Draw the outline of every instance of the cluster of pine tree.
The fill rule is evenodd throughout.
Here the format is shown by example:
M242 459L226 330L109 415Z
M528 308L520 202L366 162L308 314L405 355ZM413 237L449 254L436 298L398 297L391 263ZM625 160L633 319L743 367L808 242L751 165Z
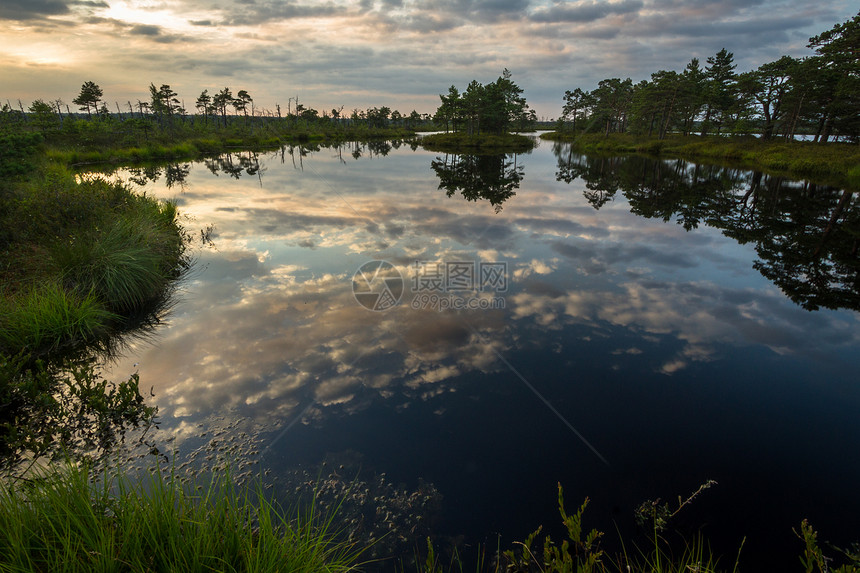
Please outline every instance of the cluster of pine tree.
M530 123L536 120L535 112L528 107L521 88L511 80L512 73L506 69L496 81L485 85L473 80L462 94L453 84L447 95L439 94L442 101L434 116L435 123L445 126L446 131L462 131L469 135L482 133L503 134L515 130L522 130Z
M661 70L651 74L651 79L634 84L631 79L612 78L603 80L590 92L579 89L566 91L559 126L562 131L624 132L664 138L667 133L742 134L758 133L765 139L780 137L791 139L801 133L814 135L815 140L824 142L831 138L860 140L860 13L853 18L809 39L808 47L814 49L815 55L802 58L785 56L744 73L735 73L734 53L723 49L707 59L704 69L694 57L682 72Z

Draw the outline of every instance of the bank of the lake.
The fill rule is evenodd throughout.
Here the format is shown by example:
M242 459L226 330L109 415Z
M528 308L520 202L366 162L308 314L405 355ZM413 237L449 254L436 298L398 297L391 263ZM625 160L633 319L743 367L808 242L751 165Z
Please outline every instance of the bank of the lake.
M662 139L624 134L588 134L557 132L541 134L541 139L571 143L575 151L586 153L613 154L638 153L653 156L677 157L697 161L705 161L770 172L797 178L807 178L838 186L860 187L860 145L845 143L817 143L800 141L764 140L755 137L685 136L673 136Z
M156 136L143 138L71 143L61 139L48 139L46 154L50 160L67 165L78 166L105 163L116 165L126 165L162 161L196 160L218 154L236 151L259 151L276 149L285 145L331 144L354 140L371 141L410 138L416 134L411 130L402 128L368 128L364 126L331 128L316 126L307 126L286 130L275 129L257 130L234 129L221 131L214 129L200 131L157 132Z
M338 573L352 571L447 573L474 567L475 573L511 571L618 573L733 572L743 570L743 542L734 555L715 555L704 537L672 539L666 529L668 521L707 487L706 483L673 512L669 504L645 503L641 509L645 528L653 528L653 536L643 544L620 541L620 550L612 549L605 533L589 527L588 500L568 508L559 484L558 509L566 532L560 544L539 528L521 542L453 552L431 537L416 543L413 554L367 558L370 547L345 535L337 503L332 510L315 497L296 500L288 509L266 494L263 485L236 485L230 470L189 479L173 466L155 465L140 473L121 467L99 472L89 466L65 462L48 468L35 468L26 477L27 488L10 480L0 481L0 569L25 572L47 571L60 565L67 572L102 570L123 571L210 570L240 572ZM860 571L858 555L829 548L824 550L813 525L804 520L799 527L796 553L806 571L827 570L849 573Z
M419 141L422 147L430 151L457 153L477 154L520 153L529 151L534 147L535 143L533 139L525 135L508 133L504 134L469 134L461 132L453 132L449 133L440 133L422 136Z
M188 265L185 253L185 240L175 204L137 194L124 185L97 178L76 180L75 175L63 166L46 163L24 180L4 185L2 208L0 212L0 305L3 311L0 320L0 352L10 357L24 353L34 358L47 359L79 351L86 346L103 344L127 320L138 317L154 304L163 299L168 288Z
M28 134L4 135L0 152L0 366L0 469L10 469L25 461L62 454L73 456L101 455L124 438L127 429L151 426L157 409L149 405L140 391L136 374L123 381L108 381L101 376L97 359L116 350L123 334L144 332L157 324L171 303L174 286L190 264L186 251L187 239L175 203L138 194L125 185L96 177L79 177L67 167L47 159L39 138Z

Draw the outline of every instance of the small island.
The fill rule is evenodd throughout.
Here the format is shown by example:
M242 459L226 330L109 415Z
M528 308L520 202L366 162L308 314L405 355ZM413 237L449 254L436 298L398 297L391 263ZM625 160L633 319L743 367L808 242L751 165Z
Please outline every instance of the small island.
M445 128L445 132L427 135L420 140L422 147L432 151L456 153L517 153L530 150L536 145L533 138L513 132L526 130L537 121L535 112L529 108L521 88L511 80L512 73L505 68L502 74L496 81L483 85L474 79L462 94L454 84L450 87L447 95L440 94L441 104L433 117L436 124Z

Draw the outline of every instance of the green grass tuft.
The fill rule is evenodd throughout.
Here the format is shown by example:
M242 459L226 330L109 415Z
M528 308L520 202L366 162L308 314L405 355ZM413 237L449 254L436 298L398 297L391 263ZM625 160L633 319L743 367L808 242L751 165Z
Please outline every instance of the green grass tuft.
M177 219L177 205L135 194L125 186L96 178L75 179L69 170L50 164L43 172L8 190L0 212L0 285L0 308L0 350L14 355L24 351L40 356L62 349L78 348L90 340L100 347L109 329L122 329L126 318L136 317L156 301L162 300L173 282L188 265L185 255L185 237Z
M92 482L86 469L68 464L58 470L41 470L21 484L0 484L0 570L23 571L128 571L333 572L354 570L360 552L352 545L336 541L332 519L322 519L312 511L288 514L280 510L263 495L261 489L240 489L232 484L229 473L212 478L208 484L182 483L176 475L154 471L136 480L123 473Z
M92 293L105 303L107 307L118 312L131 310L143 306L161 291L165 283L169 281L171 269L163 269L163 254L152 246L158 243L150 240L158 232L138 219L119 218L99 233L88 233L55 243L50 249L51 260L58 274L66 285L75 292Z
M105 337L111 325L118 317L106 309L98 298L92 292L81 295L71 293L59 284L49 283L34 287L18 295L0 300L0 304L3 308L3 317L0 321L0 349L12 355L25 351L37 354L79 347L84 344L97 342Z

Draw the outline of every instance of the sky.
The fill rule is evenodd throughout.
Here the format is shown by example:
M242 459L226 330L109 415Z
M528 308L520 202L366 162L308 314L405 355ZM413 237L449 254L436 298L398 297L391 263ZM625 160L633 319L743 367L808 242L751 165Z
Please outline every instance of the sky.
M579 0L571 1L507 0L0 0L0 102L21 100L25 108L38 99L71 103L87 80L99 84L110 109L149 100L149 85L170 85L191 111L202 90L248 90L257 109L291 108L296 101L320 111L343 107L345 111L384 106L403 112L433 113L450 85L463 89L472 80L492 82L507 68L540 118L558 117L565 89L593 90L601 79L617 77L640 81L659 69L681 71L694 56L703 62L724 47L734 53L739 73L786 55L809 56L808 39L857 14L856 0Z

